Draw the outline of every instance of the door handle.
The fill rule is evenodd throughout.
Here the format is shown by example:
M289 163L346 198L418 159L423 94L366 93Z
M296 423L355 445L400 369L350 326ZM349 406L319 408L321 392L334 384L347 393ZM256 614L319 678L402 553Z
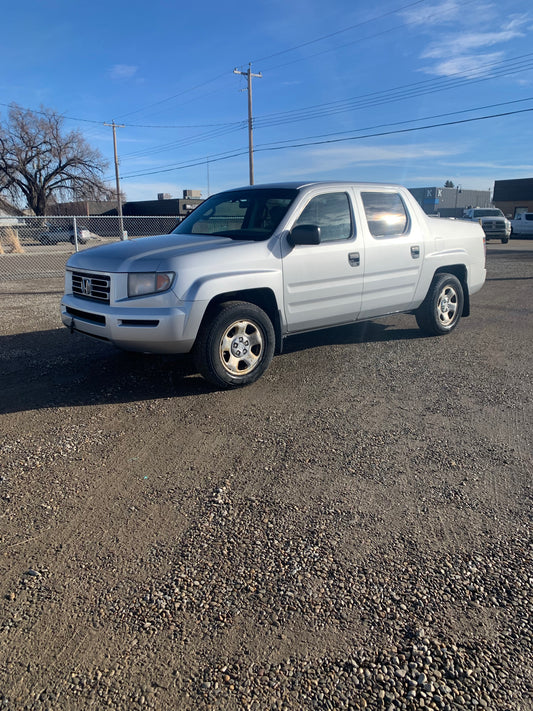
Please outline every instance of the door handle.
M411 253L411 257L414 259L418 259L420 256L420 247L417 245L413 246L412 245L410 249Z
M348 259L350 266L359 266L360 264L360 254L357 252L352 252L348 254Z

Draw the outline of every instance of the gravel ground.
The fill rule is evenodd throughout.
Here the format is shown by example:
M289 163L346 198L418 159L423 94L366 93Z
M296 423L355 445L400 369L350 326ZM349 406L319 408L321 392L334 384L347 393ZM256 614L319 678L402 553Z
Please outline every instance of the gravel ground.
M533 710L531 518L532 490L532 317L533 241L513 240L507 245L488 244L488 284L473 298L472 315L448 338L423 338L411 316L404 315L293 338L259 383L238 392L217 392L198 377L188 359L125 354L67 332L58 320L61 279L1 283L0 353L0 708L50 710L103 708L128 709L451 709Z

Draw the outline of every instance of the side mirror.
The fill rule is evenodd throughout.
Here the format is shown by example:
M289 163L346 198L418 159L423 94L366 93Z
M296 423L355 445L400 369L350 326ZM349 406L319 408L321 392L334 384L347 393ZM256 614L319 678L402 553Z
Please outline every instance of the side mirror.
M320 231L320 227L313 225L298 225L292 229L288 237L289 243L294 246L299 245L315 245L320 244L321 240Z

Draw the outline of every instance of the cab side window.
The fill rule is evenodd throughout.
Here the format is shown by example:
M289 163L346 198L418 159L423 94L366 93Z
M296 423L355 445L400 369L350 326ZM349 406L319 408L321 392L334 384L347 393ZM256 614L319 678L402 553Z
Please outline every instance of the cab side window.
M409 224L409 220L407 212L401 196L396 193L362 192L361 195L365 211L368 226L371 233L374 237L383 237L398 236L403 234L408 230Z
M294 226L301 225L314 225L320 228L321 242L348 239L353 235L352 216L348 195L344 193L326 193L312 198L300 215Z

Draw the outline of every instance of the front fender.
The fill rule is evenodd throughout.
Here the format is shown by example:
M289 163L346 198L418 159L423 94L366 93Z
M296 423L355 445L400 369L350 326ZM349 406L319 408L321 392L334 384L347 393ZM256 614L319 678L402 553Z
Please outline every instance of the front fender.
M204 275L194 280L180 298L183 302L200 301L208 303L221 294L254 289L270 289L274 294L278 303L281 304L282 298L282 279L280 270L253 269L249 270L229 271Z
M276 270L224 271L216 274L203 275L192 282L180 299L184 303L189 305L188 312L189 316L185 328L186 333L189 338L195 339L209 304L224 294L230 294L232 299L236 298L236 293L254 290L269 290L273 293L278 305L282 309L282 281L281 272Z

